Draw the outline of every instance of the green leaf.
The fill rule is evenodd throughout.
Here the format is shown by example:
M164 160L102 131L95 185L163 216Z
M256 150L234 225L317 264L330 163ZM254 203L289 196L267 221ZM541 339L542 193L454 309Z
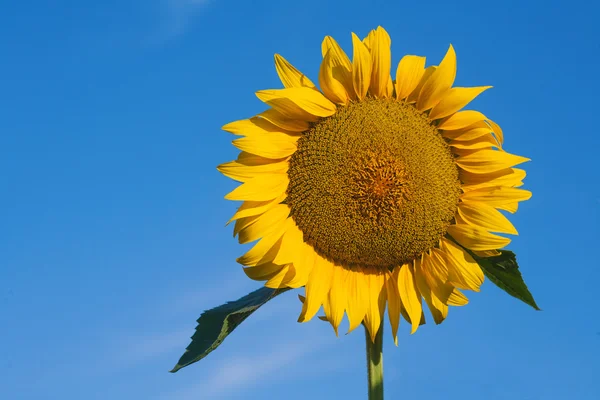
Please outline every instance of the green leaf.
M479 257L470 251L465 249L479 264L487 278L505 292L529 305L535 309L540 310L533 297L526 285L521 274L516 260L516 256L512 251L502 250L500 255L491 257Z
M237 300L203 312L197 321L198 325L196 331L192 337L192 341L176 365L170 372L176 372L182 368L198 361L205 357L219 346L229 334L254 312L268 301L280 294L290 289L289 288L279 289L272 289L263 287Z

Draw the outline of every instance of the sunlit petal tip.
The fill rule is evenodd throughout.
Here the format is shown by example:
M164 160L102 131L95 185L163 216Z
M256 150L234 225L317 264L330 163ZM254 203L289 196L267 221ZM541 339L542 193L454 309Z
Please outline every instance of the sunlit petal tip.
M419 326L422 312L421 297L416 284L414 274L414 266L407 264L400 267L398 278L398 287L403 309L406 311L410 318L412 327L411 330L411 334L416 332Z
M492 130L494 134L498 140L499 144L502 145L504 140L504 137L503 132L501 128L497 123L493 121L488 119L486 121L492 129Z
M348 78L347 74L340 68L337 61L333 59L333 51L328 50L321 64L319 75L319 80L320 86L323 92L328 99L335 103L345 105L349 102L350 98L345 87L344 83Z
M369 92L376 98L383 98L387 97L388 89L388 83L390 78L391 60L391 40L388 34L382 27L378 27L373 33L371 40L371 44L370 48L372 68Z
M313 318L323 303L327 300L327 296L331 288L331 282L333 273L333 269L329 261L319 256L316 257L315 265L309 277L306 287L306 297L307 301L305 302L306 308L302 315L305 320L309 320Z
M425 64L427 58L413 55L406 55L401 60L398 65L396 72L396 83L395 81L396 97L399 100L405 100L415 89L421 80L425 71Z
M460 202L458 209L459 215L470 225L488 230L494 232L516 235L518 235L518 232L511 222L500 212L493 207L484 203L476 202Z
M251 279L261 281L269 280L284 268L284 266L271 263L267 263L256 266L247 267L243 268L244 273Z
M441 242L440 248L443 250L443 255L446 261L449 269L449 282L455 286L467 290L480 291L480 287L484 281L484 275L478 263L462 248L449 239L444 238Z
M397 343L397 334L400 321L401 309L401 300L398 288L398 276L400 267L396 267L393 272L386 274L385 284L385 288L387 292L388 315L392 329L392 333L395 343Z
M328 51L332 51L332 58L339 61L340 65L344 67L344 69L350 71L352 66L351 61L343 50L335 40L332 36L326 36L322 43L322 57L324 58Z
M234 121L226 124L221 127L221 129L227 132L237 135L246 135L253 132L255 130L259 128L253 123L252 119L244 119L242 120Z
M490 232L482 228L478 228L468 225L460 224L462 225L451 225L447 231L459 244L471 250L479 251L482 250L495 250L503 248L511 242L511 239L490 233Z
M310 125L307 121L292 119L285 116L283 114L272 108L271 108L257 115L257 117L261 118L267 121L281 130L289 132L291 134L295 134L298 132L303 132L309 129Z
M444 58L436 69L426 81L420 91L416 106L418 110L423 111L430 109L439 103L445 93L451 88L456 76L456 55L453 47L451 44Z
M282 83L286 88L299 87L304 87L315 88L315 86L310 79L303 74L290 64L285 58L278 54L274 55L276 70L280 79Z
M481 87L458 87L450 88L443 96L437 105L433 107L428 117L433 120L443 118L456 112L463 108L480 94L492 86L483 86Z
M486 116L479 111L471 110L462 110L464 111L459 111L449 116L442 120L438 126L439 129L448 130L456 130L468 127L480 121L486 120Z
M359 100L362 100L366 96L369 89L371 79L372 67L371 56L368 49L355 33L352 33L353 50L352 73L352 79L354 90Z
M530 159L509 153L490 149L481 149L461 156L456 159L457 165L468 172L477 173L491 173L513 167L519 164L530 161Z
M256 92L256 96L262 101L270 105L287 116L300 119L313 117L328 117L335 113L336 109L335 104L331 102L322 94L318 91L307 87L291 87L293 88L262 90Z

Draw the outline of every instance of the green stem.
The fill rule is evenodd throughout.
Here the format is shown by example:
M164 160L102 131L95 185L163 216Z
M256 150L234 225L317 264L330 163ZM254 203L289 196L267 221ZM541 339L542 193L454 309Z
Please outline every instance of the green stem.
M366 344L368 379L368 400L383 400L383 324L383 320L375 337L375 342L372 341L368 330L365 325Z

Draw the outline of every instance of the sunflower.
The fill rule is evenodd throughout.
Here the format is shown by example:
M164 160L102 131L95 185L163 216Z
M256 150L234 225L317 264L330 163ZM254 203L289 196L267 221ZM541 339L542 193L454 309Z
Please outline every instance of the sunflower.
M387 32L380 26L361 41L354 32L352 62L334 39L326 36L321 47L323 58L318 76L320 89L280 55L275 55L275 66L284 88L258 91L256 96L270 107L258 115L224 125L223 130L241 136L232 142L241 152L236 160L218 166L219 171L242 184L224 198L243 202L230 221L235 221L234 233L242 244L258 241L238 261L251 279L265 281L268 288L306 288L299 322L311 320L321 307L336 333L345 313L351 330L364 323L373 341L379 329L386 305L395 342L401 316L411 325L413 334L424 320L423 299L437 325L446 318L449 306L462 306L469 302L461 290L479 291L485 276L472 255L490 258L511 241L497 233L517 235L516 229L500 210L515 213L519 202L530 198L531 192L520 189L526 171L512 167L529 160L503 150L503 134L498 124L476 110L460 110L489 87L452 87L456 73L456 54L451 45L439 65L425 67L425 57L406 55L400 60L393 81L391 75L391 41Z

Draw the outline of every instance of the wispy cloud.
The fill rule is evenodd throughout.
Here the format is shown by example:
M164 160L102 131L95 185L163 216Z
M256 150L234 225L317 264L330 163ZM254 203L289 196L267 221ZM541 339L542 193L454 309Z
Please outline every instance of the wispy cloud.
M193 20L199 13L211 0L166 0L167 11L166 34L168 39L172 38L185 33Z
M237 356L225 360L213 368L213 373L208 376L201 382L167 394L162 399L194 400L198 398L215 398L250 388L258 383L264 384L268 382L271 375L279 381L286 378L281 374L281 369L296 363L327 345L328 340L320 338L313 338L310 340L282 342L270 346L270 352L252 355Z
M118 353L121 358L121 365L130 365L139 363L148 359L165 355L177 350L183 350L188 343L190 337L194 329L187 328L171 332L142 336L131 336L125 340L125 343Z
M217 279L215 285L211 286L207 285L199 288L186 287L172 297L161 299L161 303L156 305L156 310L164 315L171 315L185 313L187 314L192 313L196 319L202 311L218 306L229 301L233 301L243 296L252 290L244 279L226 280L219 281ZM256 284L256 288L261 287ZM233 272L240 272L236 270Z

